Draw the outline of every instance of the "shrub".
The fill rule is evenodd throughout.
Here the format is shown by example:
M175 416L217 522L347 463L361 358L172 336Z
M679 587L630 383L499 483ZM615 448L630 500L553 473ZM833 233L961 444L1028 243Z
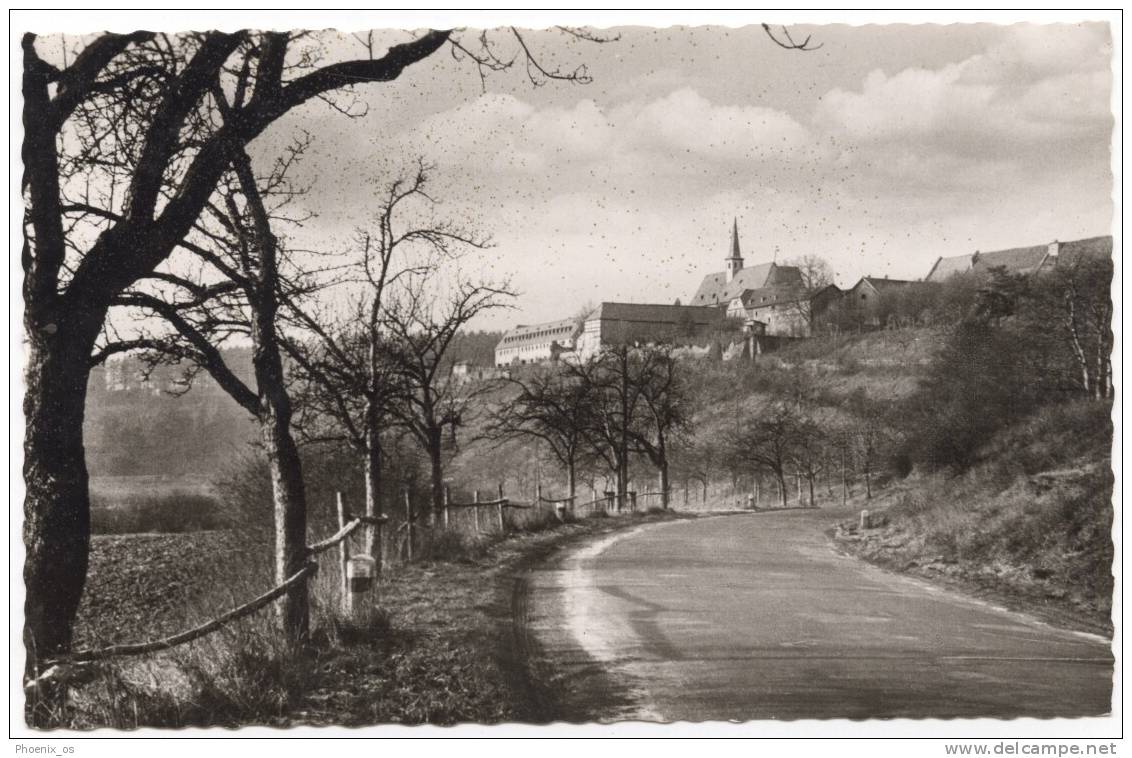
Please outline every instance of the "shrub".
M164 492L112 496L93 492L91 498L91 527L94 534L161 533L176 533L223 529L232 525L231 513L226 512L218 499L209 495L180 489Z

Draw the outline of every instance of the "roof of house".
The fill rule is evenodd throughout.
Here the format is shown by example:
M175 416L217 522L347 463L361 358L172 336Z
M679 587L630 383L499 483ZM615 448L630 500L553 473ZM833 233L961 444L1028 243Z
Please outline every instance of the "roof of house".
M992 268L1001 267L1013 273L1025 274L1038 270L1047 260L1051 251L1050 243L988 252L977 252L972 255L953 256L938 259L925 280L935 282L942 281L955 274L971 271L984 274ZM1076 262L1085 257L1094 258L1112 257L1112 236L1100 236L1059 243L1057 256L1059 265Z
M859 288L862 284L866 284L870 286L878 292L883 289L904 286L915 283L909 280L901 280L886 278L880 278L868 276L864 276L848 291L853 291Z
M941 281L954 275L968 271L971 266L971 255L962 255L960 256L940 257L933 266L924 281Z
M743 291L738 298L746 309L775 305L785 303L797 302L807 297L805 290L794 287L789 288L777 287L767 287Z
M623 321L674 324L690 322L694 324L711 324L722 320L722 313L714 307L706 307L660 304L603 302L585 319L589 321L597 319L612 321Z
M1029 273L1041 266L1049 251L1049 245L1037 245L986 252L979 252L972 256L972 269L978 272L986 272L993 268L1001 267L1013 273Z
M574 318L554 321L531 325L519 325L504 334L496 349L511 348L537 344L545 344L556 340L560 343L572 337L577 327L577 322Z
M801 284L801 274L797 267L789 266L780 266L772 261L747 267L737 270L733 279L728 281L727 272L717 272L705 276L690 303L696 306L718 306L727 304L746 290L774 287L794 287Z

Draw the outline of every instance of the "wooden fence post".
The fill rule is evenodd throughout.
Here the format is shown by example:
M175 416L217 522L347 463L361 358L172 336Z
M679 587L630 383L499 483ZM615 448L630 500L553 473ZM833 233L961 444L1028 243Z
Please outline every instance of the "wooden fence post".
M349 558L348 544L349 538L341 540L338 546L340 570L341 602L343 609L347 608L349 600L349 592L347 576L347 566ZM337 517L339 530L344 530L346 523L344 503L342 494L339 490L336 494Z
M406 534L406 554L408 563L413 560L413 528L412 517L411 500L409 488L405 487L404 495Z
M479 501L479 492L478 489L474 491L474 495L473 502L477 504L473 507L474 521L474 528L476 535L480 534L480 519L479 515L480 509L478 505Z
M501 534L505 533L505 528L503 512L503 485L501 482L498 486L498 491L497 514L499 530Z
M445 484L443 494L443 501L442 524L444 529L447 530L449 526L449 513L450 491L450 487Z

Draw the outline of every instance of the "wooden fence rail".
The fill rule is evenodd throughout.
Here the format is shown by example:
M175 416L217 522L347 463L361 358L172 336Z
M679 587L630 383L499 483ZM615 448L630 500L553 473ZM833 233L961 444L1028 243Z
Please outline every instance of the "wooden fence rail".
M312 557L341 543L360 527L366 524L380 525L388 521L386 517L352 516L350 521L337 532L324 540L315 543L307 548L308 559L304 567L281 583L253 599L202 624L171 636L147 642L118 644L96 649L80 650L43 662L44 677L52 667L63 664L82 664L115 657L134 656L157 652L186 644L216 631L230 623L250 615L282 596L292 587L299 582L307 580L317 572L318 564ZM34 687L39 678L28 683Z

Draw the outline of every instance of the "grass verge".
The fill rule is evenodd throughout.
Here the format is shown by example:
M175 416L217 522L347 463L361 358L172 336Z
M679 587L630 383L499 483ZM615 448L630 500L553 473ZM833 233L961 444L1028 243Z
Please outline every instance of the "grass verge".
M839 549L888 570L910 574L1042 619L1057 626L1111 636L1112 565L1111 518L1111 472L1102 465L1017 479L999 490L977 475L964 478L927 477L896 486L860 507L870 509L872 528L861 529L857 520L842 522L831 533Z
M520 532L494 542L485 540L446 551L448 557L390 568L380 585L381 618L368 629L346 628L336 615L330 576L319 576L313 594L330 600L315 604L312 643L305 656L286 656L266 612L175 651L138 659L122 659L101 665L94 680L70 690L63 709L40 717L43 728L94 729L324 725L363 726L376 724L543 723L557 718L553 693L530 679L522 645L517 643L511 616L517 577L531 564L572 541L641 523L682 517L670 512L649 512L554 525L536 532ZM216 535L166 535L160 545L151 538L105 538L99 552L101 566L94 572L80 638L90 644L152 636L150 621L176 614L155 612L151 618L127 608L133 595L165 594L156 587L139 585L155 576L143 566L126 567L122 563L151 563L172 552L181 538L195 541L179 549L184 558L215 550ZM210 612L200 599L204 586L192 593L182 588L177 607L200 607L182 620ZM205 583L209 597L216 594L217 572L211 571ZM178 588L185 583L183 571L173 579Z

